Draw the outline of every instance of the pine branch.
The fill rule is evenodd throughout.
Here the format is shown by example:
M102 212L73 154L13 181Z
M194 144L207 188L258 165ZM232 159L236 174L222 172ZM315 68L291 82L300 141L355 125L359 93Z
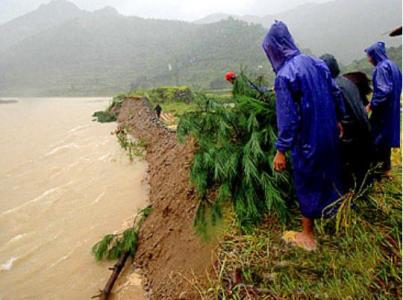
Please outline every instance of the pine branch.
M275 101L273 92L263 93L255 89L256 85L252 83L242 71L234 83L232 105L220 103L207 94L200 93L194 94L200 110L183 115L178 126L177 134L179 142L184 142L190 136L196 141L197 148L190 172L190 180L199 194L200 202L195 218L194 224L199 232L206 232L204 227L208 225L208 214L213 225L222 217L222 207L226 201L231 201L240 226L245 229L259 222L264 214L268 212L277 214L284 221L287 215L287 209L285 199L289 194L290 179L288 173L278 174L272 171L272 160L275 153L276 127ZM207 195L211 195L213 191L217 191L214 199L207 199Z

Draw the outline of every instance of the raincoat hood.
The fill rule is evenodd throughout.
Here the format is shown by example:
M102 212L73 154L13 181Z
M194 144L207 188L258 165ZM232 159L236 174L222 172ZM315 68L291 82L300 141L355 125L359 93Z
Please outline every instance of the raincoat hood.
M337 61L333 55L329 54L325 54L321 56L320 59L322 59L328 67L331 73L333 78L336 78L340 73L340 69Z
M388 59L386 52L385 45L386 44L382 42L378 42L374 44L366 49L365 50L365 51L374 61L376 65L381 62L387 59Z
M295 43L285 23L280 21L276 21L271 27L265 37L262 46L266 54L272 65L274 72L278 72L279 70L287 60L301 53L295 44Z

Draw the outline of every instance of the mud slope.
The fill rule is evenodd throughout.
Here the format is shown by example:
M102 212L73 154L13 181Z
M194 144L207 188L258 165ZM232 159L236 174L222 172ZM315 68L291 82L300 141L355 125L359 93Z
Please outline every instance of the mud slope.
M202 278L206 275L206 268L210 265L212 252L214 245L205 243L195 234L192 223L197 204L197 199L193 189L189 187L188 180L189 167L193 152L191 145L182 145L177 143L175 133L168 130L156 118L146 99L142 98L131 98L124 101L118 117L119 126L127 126L130 133L135 137L146 141L146 159L149 164L150 201L153 206L153 213L147 218L140 235L140 242L135 261L142 270L144 277L144 288L149 294L151 299L195 299L199 298L186 279L190 280L194 279L193 274Z

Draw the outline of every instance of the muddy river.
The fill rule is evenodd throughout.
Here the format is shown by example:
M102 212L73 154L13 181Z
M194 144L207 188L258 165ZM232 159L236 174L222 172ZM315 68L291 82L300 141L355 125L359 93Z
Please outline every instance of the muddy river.
M96 263L90 252L91 246L105 234L118 231L130 223L137 210L147 205L147 186L145 181L146 163L140 160L130 162L111 133L116 127L115 123L101 124L92 121L91 115L94 111L104 109L111 99L107 98L46 98L15 99L0 105L0 299L88 299L103 287L110 274L108 268L112 263ZM132 280L126 283L132 285L132 290L137 290L138 297L132 294L131 299L142 299L143 294L139 286L140 280Z

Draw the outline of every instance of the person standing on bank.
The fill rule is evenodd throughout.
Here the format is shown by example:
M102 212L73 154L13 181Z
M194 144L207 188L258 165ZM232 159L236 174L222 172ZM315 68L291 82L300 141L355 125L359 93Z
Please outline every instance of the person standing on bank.
M155 111L158 118L159 120L161 115L162 109L162 108L158 102L155 108Z
M286 241L310 251L317 249L314 235L314 219L320 218L327 215L325 208L341 197L343 191L341 182L339 152L339 136L338 121L342 117L336 113L344 113L343 101L339 90L335 87L334 82L328 68L321 60L302 54L297 47L284 22L276 21L271 27L263 42L263 48L276 74L275 84L278 137L276 144L277 152L273 162L274 169L279 172L286 169L286 152L291 151L294 181L295 188L302 215L302 232L296 232L292 231L284 233L283 237Z
M367 107L367 111L371 112L370 121L375 148L375 161L380 167L381 174L389 178L391 177L391 148L396 148L400 147L400 100L402 88L402 75L397 65L392 61L388 59L385 48L384 42L378 42L364 50L367 54L369 62L375 66L373 77L373 95L371 100Z
M335 57L330 54L325 54L320 57L327 65L336 83L337 87L341 90L344 102L345 109L345 113L342 119L342 123L344 130L344 134L341 140L342 179L346 189L360 188L370 182L368 172L371 166L372 154L372 141L369 120L363 102L361 93L357 86L350 80L340 75L340 71L338 63Z

